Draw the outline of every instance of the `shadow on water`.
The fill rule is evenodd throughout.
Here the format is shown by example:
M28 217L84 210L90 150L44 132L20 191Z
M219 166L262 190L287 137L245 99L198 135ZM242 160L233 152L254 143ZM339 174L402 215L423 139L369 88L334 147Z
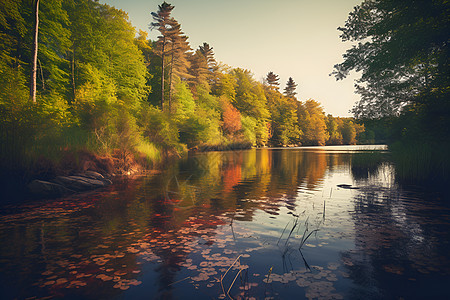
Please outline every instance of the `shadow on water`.
M342 259L357 286L352 292L354 297L368 299L442 299L448 297L449 293L445 287L450 279L450 262L448 254L450 250L450 244L449 223L450 211L448 207L433 199L432 193L424 194L411 194L407 191L387 189L383 190L368 188L360 192L355 198L355 210L352 215L355 226L355 249L342 253Z
M72 197L7 207L0 214L0 291L6 299L49 296L58 298L89 299L125 298L130 299L209 299L240 298L245 299L271 297L276 299L303 298L391 298L415 295L426 295L427 290L417 283L434 284L430 295L441 296L448 292L435 286L448 279L448 244L449 238L448 209L418 193L403 190L395 184L393 167L382 155L367 159L357 151L331 151L326 148L296 149L257 149L243 151L199 153L170 163L162 173L145 177L127 178L106 189ZM357 189L338 188L338 184L354 185Z

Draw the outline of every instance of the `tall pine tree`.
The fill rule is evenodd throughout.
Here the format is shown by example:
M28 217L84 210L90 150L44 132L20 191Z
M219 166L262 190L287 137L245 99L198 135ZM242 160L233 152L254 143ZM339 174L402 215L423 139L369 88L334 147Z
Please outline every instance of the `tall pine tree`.
M170 33L172 20L170 16L171 12L175 7L165 2L157 7L159 8L157 12L151 12L154 22L151 23L150 29L157 28L161 34L158 38L157 45L158 49L158 53L161 58L162 65L161 84L161 109L164 110L165 92L165 64L166 56L170 50L166 48L169 42L168 35Z
M169 112L171 111L172 103L173 77L178 76L182 80L187 80L190 76L188 73L189 62L188 57L188 53L191 49L188 42L188 38L181 30L181 26L176 20L172 18L170 22L171 29L168 33L168 37L170 52L169 51L170 57L169 82Z
M288 81L287 82L286 86L284 90L284 94L288 97L294 98L297 93L296 90L296 86L297 88L298 84L296 84L292 78L293 77L289 77Z
M213 49L208 43L204 42L203 45L199 46L199 50L204 57L205 57L208 68L210 72L214 72L217 67L217 63L214 57L214 54Z
M267 74L266 79L266 80L269 86L269 88L276 90L280 89L279 88L279 79L278 75L275 74L271 71Z

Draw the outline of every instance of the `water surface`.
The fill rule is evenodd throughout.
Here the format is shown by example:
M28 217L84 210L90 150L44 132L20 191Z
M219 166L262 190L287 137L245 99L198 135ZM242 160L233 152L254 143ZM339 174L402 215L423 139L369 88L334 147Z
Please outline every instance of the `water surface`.
M341 146L282 149L255 149L243 151L199 153L170 163L161 173L132 178L124 178L108 188L66 198L47 200L2 208L0 216L0 293L2 299L53 298L78 299L379 299L441 299L450 297L446 284L450 281L450 224L448 201L433 191L396 185L394 166L386 159L384 147L376 147L374 152L363 146Z

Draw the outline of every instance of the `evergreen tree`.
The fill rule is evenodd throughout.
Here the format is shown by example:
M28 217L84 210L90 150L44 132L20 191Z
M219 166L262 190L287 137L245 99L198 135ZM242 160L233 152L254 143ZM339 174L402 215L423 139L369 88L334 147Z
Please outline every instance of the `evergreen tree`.
M215 87L217 84L219 80L218 75L219 77L218 70L218 66L216 61L214 57L214 54L213 49L208 43L204 42L203 45L199 46L199 50L206 60L206 64L208 69L207 75L207 79L210 86Z
M170 53L169 51L170 58L169 81L169 113L171 110L172 104L173 76L176 75L181 79L185 81L191 76L188 73L189 62L188 59L188 53L191 49L187 41L188 37L181 31L181 26L176 20L172 18L170 24L171 29L168 33L168 38L170 46Z
M191 55L189 59L190 63L189 73L191 76L190 82L191 86L194 90L196 85L203 84L207 83L208 73L208 68L207 61L205 57L198 48L193 55Z
M286 86L284 90L284 94L288 97L294 98L297 93L295 91L298 84L296 84L292 78L293 77L289 77L288 81L287 82Z
M199 50L201 54L205 57L206 61L206 63L210 72L214 72L215 71L217 67L217 63L214 57L214 54L213 49L208 43L204 42L203 45L199 46Z
M267 74L266 79L266 80L269 86L269 88L276 90L280 89L279 88L279 79L278 75L275 74L271 71Z
M169 32L170 34L172 20L170 16L171 12L175 7L165 2L163 4L158 6L158 12L151 12L154 22L151 23L150 29L157 28L161 34L158 38L157 46L159 55L161 58L162 67L161 82L161 109L164 110L165 92L165 82L166 66L165 62L167 54L171 50L167 49L167 44L169 43L168 36Z

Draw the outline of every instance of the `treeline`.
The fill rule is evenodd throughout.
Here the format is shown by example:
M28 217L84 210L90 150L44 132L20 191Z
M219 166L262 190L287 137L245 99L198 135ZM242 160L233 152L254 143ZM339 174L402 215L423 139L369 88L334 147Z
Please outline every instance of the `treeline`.
M450 143L450 103L449 20L450 2L445 0L423 1L415 1L365 0L350 13L343 27L339 28L341 41L350 41L354 44L343 56L343 61L335 66L334 74L338 80L345 78L352 71L359 71L361 76L356 85L356 91L361 95L361 99L352 110L357 119L363 120L369 134L376 139L387 141L395 161L398 178L402 178L408 182L426 182L446 187L450 181L450 160L448 154Z
M279 90L278 76L269 71L266 82L257 82L250 71L217 63L211 46L205 43L193 51L179 23L170 15L174 7L164 2L151 16L151 29L158 30L160 35L156 41L149 40L146 32L140 30L137 36L125 12L93 0L3 0L0 4L0 116L0 149L2 170L28 167L46 157L52 160L57 160L68 153L84 149L94 153L111 154L125 165L128 161L144 155L149 161L156 160L164 153L180 153L192 148L207 149L227 149L256 146L354 144L359 139L366 141L371 139L364 132L364 127L350 118L337 118L325 115L319 103L311 99L303 102L296 100L296 83L290 78L283 94ZM37 28L37 59L35 64L33 43ZM36 81L36 100L33 104L34 95L33 75Z

